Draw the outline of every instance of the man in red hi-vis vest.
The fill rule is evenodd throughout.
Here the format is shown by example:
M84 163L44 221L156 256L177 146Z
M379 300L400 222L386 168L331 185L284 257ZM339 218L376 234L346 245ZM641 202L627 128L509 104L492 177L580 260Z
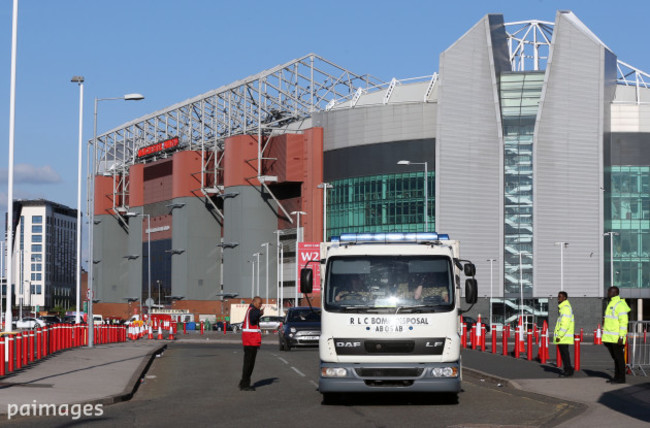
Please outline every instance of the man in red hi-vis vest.
M251 376L254 368L257 352L261 344L262 337L259 325L259 321L264 311L261 309L262 301L261 297L255 296L247 311L242 326L242 340L244 351L244 357L242 375L239 385L240 390L245 391L255 391L255 388L250 384L251 380Z

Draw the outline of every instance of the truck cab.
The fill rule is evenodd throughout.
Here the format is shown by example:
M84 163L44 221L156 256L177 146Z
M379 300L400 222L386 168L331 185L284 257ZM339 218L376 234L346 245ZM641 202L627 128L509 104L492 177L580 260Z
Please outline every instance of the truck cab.
M455 395L460 389L461 372L459 311L460 307L460 277L463 272L470 277L466 281L466 301L473 304L476 300L475 266L469 262L460 260L460 244L441 233L382 233L378 234L345 234L323 245L321 251L322 305L321 334L319 343L320 367L319 389L326 401L343 392L443 392ZM302 270L301 285L310 285L309 270Z

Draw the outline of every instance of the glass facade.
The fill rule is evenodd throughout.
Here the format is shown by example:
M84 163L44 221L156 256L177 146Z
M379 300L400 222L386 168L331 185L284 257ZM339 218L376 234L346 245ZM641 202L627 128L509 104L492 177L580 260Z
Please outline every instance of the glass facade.
M424 208L424 171L399 174L388 174L337 180L330 183L334 187L328 192L327 209L327 237L337 236L343 233L368 232L412 232L425 231ZM429 231L435 231L435 202L434 198L435 186L434 172L428 171L427 188L428 199L427 204Z
M505 215L504 258L504 292L506 296L520 295L520 285L525 295L532 296L533 258L533 141L535 124L544 78L544 72L522 72L520 73L505 73L500 76L499 85L504 141L504 211Z
M611 192L605 194L606 198L605 202L611 211L610 219L605 220L605 232L611 231L615 233L613 237L613 247L614 285L624 288L650 288L650 166L612 166L606 169L606 175L609 179ZM610 285L611 272L610 268L612 260L610 250L609 235L605 239L605 284Z

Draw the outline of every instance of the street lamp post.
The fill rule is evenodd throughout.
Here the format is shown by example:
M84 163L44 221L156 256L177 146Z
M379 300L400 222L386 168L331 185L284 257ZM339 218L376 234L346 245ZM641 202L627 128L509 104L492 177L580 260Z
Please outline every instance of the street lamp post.
M306 215L307 213L303 211L292 211L290 215L295 215L297 219L296 239L295 254L295 306L298 307L299 297L299 290L298 286L299 280L299 261L298 257L299 247L299 242L301 242L300 221L300 215Z
M561 260L560 267L560 291L564 291L564 271L563 264L564 266L563 260L564 260L563 256L564 248L568 247L569 243L567 242L562 241L558 241L554 244L560 247L560 256Z
M94 103L93 138L92 172L90 170L90 189L88 189L89 211L88 215L89 229L89 249L88 280L88 319L91 327L88 330L88 348L94 347L93 316L93 269L94 259L93 255L94 221L94 184L95 168L97 145L97 120L98 104L100 101L113 100L139 101L145 98L142 94L132 93L121 97L99 98L95 98Z
M13 193L14 171L15 122L16 75L17 32L18 16L18 0L13 0L12 25L11 60L10 83L10 88L9 129L8 171L7 212L7 251L9 255L7 266L7 290L6 294L5 331L8 333L12 331L12 312L11 307L12 287L13 233ZM8 350L8 345L4 350ZM5 360L8 354L5 354Z
M157 280L158 288L158 305L160 309L161 303L160 297L161 295L161 280Z
M492 325L492 320L493 316L492 311L493 287L493 263L496 262L496 259L487 259L488 262L490 262L490 300L489 307L490 305L489 316L489 321L491 327Z
M268 276L269 260L269 249L270 243L266 242L261 244L262 247L265 247L266 264L265 271L266 296L266 305L269 305L269 280ZM259 270L259 265L258 268Z
M425 228L425 232L428 232L428 162L413 162L406 160L401 160L396 163L399 165L424 165L424 212Z
M76 310L75 323L80 324L81 276L81 265L82 261L81 250L81 230L82 228L81 215L82 169L82 155L83 149L82 145L83 127L83 102L84 76L74 76L70 79L72 83L77 83L79 87L79 116L78 155L77 205L76 243L76 271L75 275L76 285Z
M604 236L609 236L610 238L610 287L614 286L614 263L613 242L613 238L614 236L618 236L620 234L617 232L612 231L604 233Z
M256 259L257 270L256 281L256 292L252 297L258 296L260 292L260 266L259 257L261 254L261 252L258 252L253 254L253 257L257 258Z
M334 188L331 184L324 182L316 186L322 189L323 189L323 242L327 242L327 190Z

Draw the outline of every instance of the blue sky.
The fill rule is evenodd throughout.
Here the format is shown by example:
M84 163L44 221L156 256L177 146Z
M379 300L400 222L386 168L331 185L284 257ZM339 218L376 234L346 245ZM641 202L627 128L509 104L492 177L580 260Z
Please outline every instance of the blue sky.
M116 97L133 92L143 93L147 99L137 102L112 101L99 104L98 133L106 131L128 121L312 52L356 73L369 73L383 80L429 75L438 70L439 55L487 13L502 13L506 22L534 19L554 22L557 9L572 10L621 60L650 73L650 59L647 34L647 2L634 0L619 4L589 0L563 1L534 0L502 1L457 0L453 1L348 1L332 0L317 2L302 0L291 1L213 0L19 0L14 197L19 198L46 198L72 207L76 205L78 119L79 88L69 80L74 75L85 76L84 142L92 137L93 98ZM0 5L0 212L5 213L7 202L7 178L12 0L1 0Z

